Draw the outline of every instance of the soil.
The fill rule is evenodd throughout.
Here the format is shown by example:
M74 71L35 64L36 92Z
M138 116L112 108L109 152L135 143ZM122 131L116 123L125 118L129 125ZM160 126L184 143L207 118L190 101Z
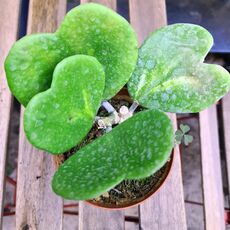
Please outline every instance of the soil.
M162 168L152 175L144 179L138 180L125 180L123 181L112 189L110 191L106 192L99 197L88 201L98 206L113 208L120 208L137 204L138 203L150 196L157 190L166 178L171 166L171 157ZM55 157L56 164L59 165L61 164L79 150L87 144L91 143L93 140L105 134L105 131L102 129L98 129L97 124L94 124L92 128L86 137L82 142L72 149L61 156L60 155ZM130 107L133 101L128 101L128 97L123 100L118 96L118 97L109 101L118 112L120 107L124 105ZM109 115L106 109L100 108L98 114L101 117L105 117ZM143 110L143 108L139 107L136 110L136 112Z

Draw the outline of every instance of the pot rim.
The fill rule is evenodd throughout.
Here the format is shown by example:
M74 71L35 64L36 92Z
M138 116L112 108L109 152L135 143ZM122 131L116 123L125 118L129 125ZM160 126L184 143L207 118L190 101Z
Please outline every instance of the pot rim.
M154 190L155 187L152 188L151 191L138 202L130 205L126 205L119 207L110 207L102 206L98 204L93 202L90 200L86 200L82 201L92 206L103 209L108 211L117 210L123 210L140 205L141 204L154 195L159 192L160 188L164 185L168 178L172 168L173 162L174 164L174 158L175 150L173 147L173 149L170 156L169 166L166 174L165 175L165 176L156 189ZM152 191L153 190L155 191Z

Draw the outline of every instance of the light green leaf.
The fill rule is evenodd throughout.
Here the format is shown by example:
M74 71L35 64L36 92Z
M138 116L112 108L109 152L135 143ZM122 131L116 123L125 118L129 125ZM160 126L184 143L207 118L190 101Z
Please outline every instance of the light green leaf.
M104 72L100 63L93 57L82 55L77 55L66 58L55 67L51 88L44 92L38 94L31 99L25 111L24 118L24 127L26 135L30 142L36 147L55 154L62 153L79 143L85 136L91 128L102 98L104 87Z
M52 79L52 75L55 67L64 57L68 56L68 48L58 37L53 34L36 34L34 35L29 35L21 39L14 44L9 53L5 61L5 68L8 84L13 94L17 99L20 103L26 106L30 99L35 95L40 92L44 91L50 87Z
M187 135L184 135L184 143L186 146L190 144L190 142L191 144L193 140L193 136L189 135L185 134Z
M230 89L230 75L222 66L204 64L203 60L213 44L213 39L210 33L200 26L191 24L175 24L164 27L152 33L140 48L138 60L136 68L129 82L128 87L130 93L135 100L144 107L153 108L157 108L169 112L178 112L183 113L194 112L198 112L208 107L222 97Z
M71 10L65 17L61 25L55 34L62 38L69 46L72 52L76 54L84 54L96 57L103 66L105 71L106 78L105 83L104 99L109 99L117 93L128 81L135 67L138 54L138 48L137 39L134 31L128 22L122 17L110 9L98 4L92 3L88 4L84 4Z
M180 128L181 130L184 134L190 131L190 127L188 125L180 124Z
M53 190L59 195L65 198L70 199L83 200L97 197L112 188L124 179L140 179L151 175L164 165L170 155L173 145L174 140L173 129L170 119L162 112L153 109L153 110L142 111L125 121L110 132L99 138L81 149L61 165L55 174L52 183Z

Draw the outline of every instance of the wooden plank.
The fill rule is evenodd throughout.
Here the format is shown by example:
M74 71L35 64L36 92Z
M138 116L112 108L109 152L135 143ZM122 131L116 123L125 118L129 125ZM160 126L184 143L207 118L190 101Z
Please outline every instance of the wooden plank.
M12 97L8 88L4 70L4 61L7 55L10 48L17 38L18 22L19 11L20 1L10 0L0 0L0 7L1 11L0 16L0 230L1 228L3 210L3 206L5 173L5 169L7 149L7 143L9 127L10 116L11 106Z
M16 205L16 229L62 229L63 205L62 199L54 194L51 188L51 181L55 168L53 156L34 148L28 143L23 130L23 110L22 108L21 117L21 121L19 145L18 168L17 200ZM57 27L60 18L64 16L66 9L66 2L62 0L57 1L55 0L31 0L29 7L29 18L27 30L29 34L39 32L53 32Z
M230 195L230 91L222 100L223 119L224 127L224 131L225 149L226 161L227 171L228 177L227 175L228 181L228 191Z
M167 24L166 9L164 0L147 0L143 2L144 1L134 0L129 0L130 21L136 32L138 36L139 45L140 44L142 44L146 37L153 31Z
M202 171L203 185L204 203L205 219L205 223L206 229L211 230L220 230L225 229L224 218L223 188L222 183L221 169L220 156L219 146L218 127L217 120L216 107L215 105L210 108L200 113L200 131L201 149Z
M147 201L140 205L140 228L144 230L161 229L186 229L185 211L184 202L182 181L181 170L181 165L179 151L178 146L174 150L175 156L171 171L169 177L166 182L160 190L154 196ZM148 0L144 1L134 0L129 0L130 12L130 20L134 28L138 34L139 43L141 44L149 33L158 28L165 25L167 21L166 17L165 2L164 0ZM176 115L170 115L175 128L177 130L176 119Z
M83 202L80 202L79 207L79 230L123 230L125 224L123 211L111 211L94 207Z
M101 4L106 6L116 11L117 5L117 4L116 0L81 0L81 2L80 0L81 4L92 2Z
M79 229L82 230L104 230L102 229L109 230L117 230L124 229L124 213L121 211L110 211L104 210L97 208L92 207L83 202L80 202L79 209ZM115 10L116 10L116 1L114 0L89 0L91 1L85 0L81 0L81 3L92 2L100 3Z

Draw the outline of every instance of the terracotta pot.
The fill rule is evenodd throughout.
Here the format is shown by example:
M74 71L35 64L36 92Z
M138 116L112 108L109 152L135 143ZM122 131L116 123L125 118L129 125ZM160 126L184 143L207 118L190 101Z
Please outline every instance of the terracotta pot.
M174 150L173 150L168 161L166 162L165 166L165 170L162 175L158 182L157 182L149 192L142 197L136 199L129 202L123 203L119 205L102 203L97 202L93 200L89 200L85 201L87 203L91 205L96 207L101 208L108 210L119 210L129 208L138 205L142 203L154 195L158 192L165 182L171 170L171 167L173 163L174 155ZM128 101L126 102L132 103L132 100L129 95L127 89L123 88L114 98L114 99L123 100ZM58 156L54 156L54 161L57 168L62 164L64 160L64 156L62 155L56 155Z

